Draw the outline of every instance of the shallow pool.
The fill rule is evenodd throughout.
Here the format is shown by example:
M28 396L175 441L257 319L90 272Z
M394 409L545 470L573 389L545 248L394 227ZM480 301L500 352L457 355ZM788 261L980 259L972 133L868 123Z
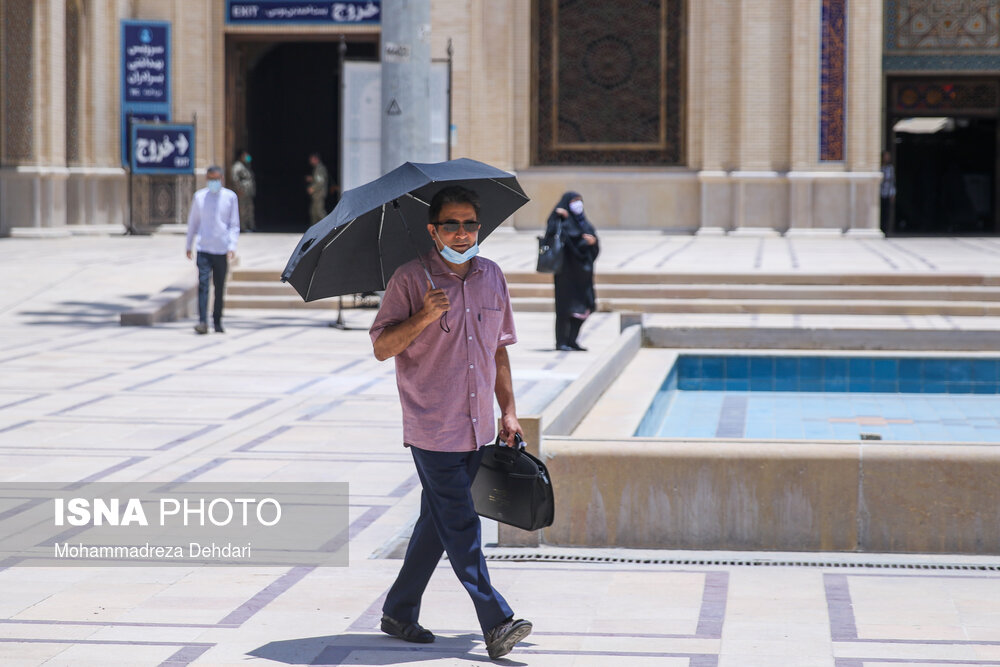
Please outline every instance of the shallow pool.
M770 439L862 439L968 442L1000 442L1000 359L751 355L680 355L634 435L638 436Z

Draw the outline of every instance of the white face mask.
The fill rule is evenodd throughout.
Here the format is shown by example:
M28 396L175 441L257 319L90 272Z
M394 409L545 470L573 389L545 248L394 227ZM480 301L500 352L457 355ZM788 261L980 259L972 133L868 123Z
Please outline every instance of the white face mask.
M215 193L221 192L222 185L221 180L207 180L207 186L210 192Z
M570 202L568 206L569 206L570 211L576 215L581 215L584 210L584 206L582 200L577 199Z

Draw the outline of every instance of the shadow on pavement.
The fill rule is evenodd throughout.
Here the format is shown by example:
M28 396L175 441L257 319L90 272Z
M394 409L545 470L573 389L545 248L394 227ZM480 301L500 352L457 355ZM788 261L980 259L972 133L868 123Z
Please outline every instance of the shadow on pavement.
M288 664L326 665L330 666L343 664L377 666L397 665L449 658L477 663L525 666L525 663L505 658L495 661L489 660L482 642L482 637L477 634L467 634L455 636L437 636L435 643L420 645L408 643L387 636L372 634L342 634L271 642L249 652L248 655Z
M57 308L53 310L26 310L18 311L16 315L27 318L34 318L25 323L29 325L66 325L88 327L119 326L119 314L132 306L124 303L92 302L78 301L66 301L59 303Z

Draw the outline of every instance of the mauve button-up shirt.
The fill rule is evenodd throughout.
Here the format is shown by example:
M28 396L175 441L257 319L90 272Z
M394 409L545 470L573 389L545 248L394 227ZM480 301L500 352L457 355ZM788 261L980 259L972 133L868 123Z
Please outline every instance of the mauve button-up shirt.
M396 379L402 408L404 444L432 451L471 451L491 442L495 436L494 397L496 374L495 356L497 349L517 342L506 279L498 265L490 260L476 256L464 280L450 270L436 251L423 257L436 286L446 292L450 305L446 320L450 332L444 332L440 320L428 325L405 350L395 356ZM396 270L388 284L370 333L373 344L385 328L402 322L422 308L428 281L420 262L414 259Z

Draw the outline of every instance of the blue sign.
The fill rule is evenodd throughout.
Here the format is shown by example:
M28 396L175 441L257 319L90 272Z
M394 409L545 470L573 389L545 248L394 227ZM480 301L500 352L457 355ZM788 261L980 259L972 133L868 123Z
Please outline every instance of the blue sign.
M131 171L137 174L189 174L194 172L195 136L195 129L193 125L185 124L165 124L133 123L131 138Z
M147 123L165 123L171 121L169 109L164 112L131 111L127 113L123 110L121 121L122 134L121 139L121 158L123 166L129 166L131 163L132 134L131 129L132 124L144 122Z
M169 22L121 20L121 144L122 166L131 165L132 132L128 120L169 121L171 116L170 55L170 41L171 27Z
M231 24L257 24L270 23L293 24L297 23L314 24L320 23L351 24L380 23L380 0L346 0L338 2L321 2L302 0L227 0L226 21Z
M124 103L145 103L149 102L170 103L170 24L166 22L138 21L121 21L122 37L122 93Z

